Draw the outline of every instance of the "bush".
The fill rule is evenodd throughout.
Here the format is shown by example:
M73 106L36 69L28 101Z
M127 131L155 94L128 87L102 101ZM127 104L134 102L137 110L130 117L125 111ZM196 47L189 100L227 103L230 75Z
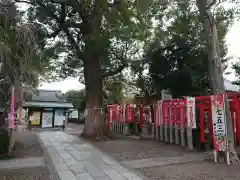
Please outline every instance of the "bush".
M0 158L2 158L6 156L8 152L9 142L9 138L8 131L5 129L1 127L0 128Z

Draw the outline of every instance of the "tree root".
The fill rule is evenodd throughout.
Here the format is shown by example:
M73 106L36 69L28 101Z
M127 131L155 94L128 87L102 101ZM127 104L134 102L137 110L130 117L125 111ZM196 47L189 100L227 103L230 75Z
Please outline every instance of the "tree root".
M235 150L230 152L229 151L230 163L234 165L239 164L240 164L240 161L238 155Z
M229 154L230 164L240 164L240 162L237 152L235 148L235 144L234 141L229 141L228 144L228 150Z

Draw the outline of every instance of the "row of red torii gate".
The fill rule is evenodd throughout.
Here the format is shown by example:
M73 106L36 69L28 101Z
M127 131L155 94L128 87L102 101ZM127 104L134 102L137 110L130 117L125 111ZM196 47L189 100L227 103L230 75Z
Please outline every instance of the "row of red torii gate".
M108 121L107 119L108 127L113 131L128 134L129 125L138 122L138 128L140 128L142 136L146 135L146 130L151 125L151 139L158 140L168 143L176 144L193 150L195 142L205 143L208 139L214 151L227 151L228 148L227 139L226 117L225 112L224 98L228 98L229 106L236 145L240 145L240 104L239 99L240 93L234 92L227 93L227 97L222 94L209 96L187 97L183 99L163 100L158 100L152 105L153 109L153 115L151 115L151 111L147 110L145 106L141 104L137 105L130 104L120 105L117 104L113 105L108 105ZM199 138L194 138L193 133L195 132ZM207 133L209 138L205 137Z

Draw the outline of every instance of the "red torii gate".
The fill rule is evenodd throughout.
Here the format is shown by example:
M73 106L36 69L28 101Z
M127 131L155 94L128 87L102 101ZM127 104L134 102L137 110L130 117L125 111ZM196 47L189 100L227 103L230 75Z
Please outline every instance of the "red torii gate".
M213 141L212 114L211 107L211 103L210 96L197 96L196 98L195 96L196 102L196 108L199 108L200 120L200 141L203 142L205 141L204 130L205 130L204 126L204 112L208 112L209 127L212 143ZM232 120L232 122L235 138L236 136L236 141L239 146L240 142L240 104L239 100L240 96L240 92L228 92L227 94L229 103ZM233 115L236 114L236 116Z

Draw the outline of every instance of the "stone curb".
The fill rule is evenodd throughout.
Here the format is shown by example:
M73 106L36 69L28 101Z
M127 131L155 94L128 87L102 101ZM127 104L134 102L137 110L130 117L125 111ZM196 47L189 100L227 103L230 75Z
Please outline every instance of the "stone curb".
M48 153L46 148L41 140L39 136L39 133L36 133L38 138L38 140L42 149L44 158L48 169L50 174L50 179L53 180L61 180L56 170L55 169L54 165L49 154Z

